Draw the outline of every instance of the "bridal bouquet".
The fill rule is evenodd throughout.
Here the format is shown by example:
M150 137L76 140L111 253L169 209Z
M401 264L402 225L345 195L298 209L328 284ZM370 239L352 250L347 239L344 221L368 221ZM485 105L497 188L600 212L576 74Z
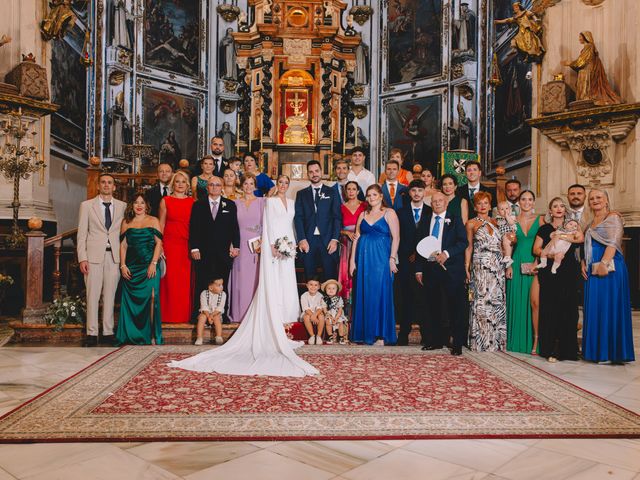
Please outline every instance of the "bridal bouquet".
M295 258L296 254L296 248L295 243L288 238L288 236L286 236L276 239L274 244L277 252L282 258Z

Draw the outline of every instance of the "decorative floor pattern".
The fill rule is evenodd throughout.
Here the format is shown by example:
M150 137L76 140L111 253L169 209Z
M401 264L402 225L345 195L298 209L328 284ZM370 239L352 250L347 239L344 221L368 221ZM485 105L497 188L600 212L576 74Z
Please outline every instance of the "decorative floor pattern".
M441 353L426 354L415 347L303 347L300 354L324 373L318 377L294 378L268 377L239 377L189 372L166 367L167 362L211 347L164 346L160 347L126 347L114 352L4 417L0 421L0 442L65 441L124 441L326 439L499 438L536 437L640 437L640 416L567 383L512 356L500 353L467 353L460 358Z

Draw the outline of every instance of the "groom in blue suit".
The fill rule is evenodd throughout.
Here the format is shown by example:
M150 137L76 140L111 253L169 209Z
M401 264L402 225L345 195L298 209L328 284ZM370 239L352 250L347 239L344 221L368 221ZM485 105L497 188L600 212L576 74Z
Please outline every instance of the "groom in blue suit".
M428 260L419 255L416 262L416 279L423 287L427 308L423 316L423 350L436 350L449 343L449 333L453 336L452 355L462 355L462 346L467 344L468 323L466 313L467 297L465 291L465 278L464 257L468 242L466 231L461 218L446 212L447 200L443 193L437 192L432 195L431 202L432 211L419 226L416 236L416 243L428 236L436 237L438 248ZM449 315L449 329L444 328L443 309L445 305Z
M337 279L337 267L339 259L337 248L342 222L340 206L342 202L334 188L322 184L322 172L320 163L315 160L307 162L307 175L311 182L310 186L299 191L296 197L294 223L299 247L304 265L306 279L315 278L317 268L321 263L323 270L323 281L329 279Z

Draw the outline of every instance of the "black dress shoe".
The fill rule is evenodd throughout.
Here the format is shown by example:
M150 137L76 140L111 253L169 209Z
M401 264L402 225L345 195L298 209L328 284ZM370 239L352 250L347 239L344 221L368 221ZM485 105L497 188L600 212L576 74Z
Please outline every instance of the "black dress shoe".
M425 351L438 350L442 349L442 346L428 345L424 345L421 350Z
M91 335L87 335L82 345L84 347L97 347L98 343L98 337L96 336Z
M115 341L115 337L112 333L112 335L103 335L102 338L101 345L108 346L113 346L116 344Z
M462 347L458 346L460 347L452 347L451 352L452 355L457 356L463 355L462 354Z

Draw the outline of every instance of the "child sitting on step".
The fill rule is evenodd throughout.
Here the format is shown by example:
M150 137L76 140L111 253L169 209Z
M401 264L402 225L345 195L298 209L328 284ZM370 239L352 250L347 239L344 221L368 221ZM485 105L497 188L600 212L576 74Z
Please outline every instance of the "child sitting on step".
M223 345L222 330L222 316L224 311L226 300L226 294L223 290L223 277L216 277L209 282L208 288L201 293L200 298L200 312L197 318L197 338L194 345L202 345L205 325L213 325L215 333L215 345Z
M322 289L325 294L325 302L327 306L325 315L327 332L330 336L327 343L335 343L346 344L348 336L348 320L344 313L344 299L337 293L342 290L341 283L334 279L326 280L322 285Z
M325 324L325 318L324 313L326 306L323 296L320 292L320 284L319 280L313 278L308 280L306 284L307 292L303 293L300 299L302 310L302 314L301 318L309 335L308 344L313 345L323 345L323 338L322 340Z

